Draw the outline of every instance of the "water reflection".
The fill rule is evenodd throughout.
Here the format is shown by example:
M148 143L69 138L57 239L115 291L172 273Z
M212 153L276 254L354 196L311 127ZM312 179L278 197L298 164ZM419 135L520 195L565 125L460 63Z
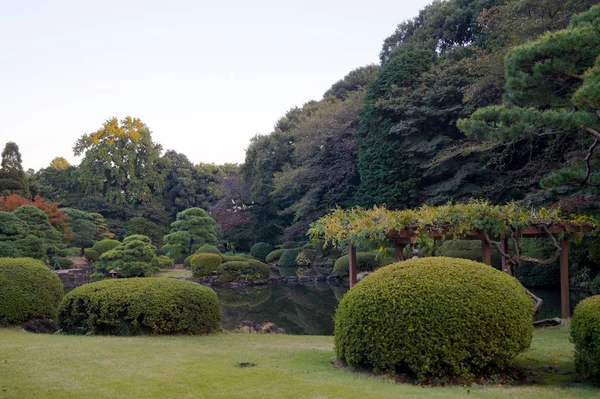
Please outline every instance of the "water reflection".
M311 335L333 335L333 317L339 300L347 290L347 288L321 283L311 285L277 285L262 287L248 287L237 289L214 287L222 305L224 329L233 329L237 323L243 320L248 320L255 323L272 322L290 334Z

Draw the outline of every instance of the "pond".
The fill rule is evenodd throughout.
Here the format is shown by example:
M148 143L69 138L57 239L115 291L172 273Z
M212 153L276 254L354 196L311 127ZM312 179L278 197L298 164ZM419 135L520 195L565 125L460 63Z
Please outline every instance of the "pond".
M211 287L216 291L222 306L223 318L223 327L229 330L233 329L241 321L247 320L256 323L271 322L284 329L288 334L303 335L332 335L334 328L333 317L339 301L348 290L348 287L323 282L310 284L278 284L256 287L228 288L222 287ZM531 288L530 290L544 301L542 307L535 320L559 317L561 304L559 288ZM584 292L570 291L571 312L577 303L589 295Z

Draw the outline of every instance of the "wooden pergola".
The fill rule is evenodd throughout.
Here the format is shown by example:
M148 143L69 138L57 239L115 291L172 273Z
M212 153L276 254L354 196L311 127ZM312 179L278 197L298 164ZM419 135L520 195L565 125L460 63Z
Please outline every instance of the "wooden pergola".
M567 225L558 223L547 226L531 224L526 228L519 231L519 237L528 238L547 238L549 233L558 241L560 248L560 276L561 298L561 314L563 318L570 318L569 287L568 238L583 237L585 232L590 232L594 229L589 225ZM407 245L415 243L418 237L414 231L409 229L398 231L392 229L385 234L395 246L395 256L397 261L404 261L404 249ZM468 240L479 240L482 244L482 263L491 266L491 250L488 238L491 236L482 231L471 231L456 238ZM349 247L349 266L350 288L357 283L357 272L356 247L350 242ZM426 234L432 239L443 239L447 236L444 231L432 229ZM495 237L500 241L503 252L508 253L509 249L509 238L505 236ZM511 275L511 269L506 258L502 255L502 271Z

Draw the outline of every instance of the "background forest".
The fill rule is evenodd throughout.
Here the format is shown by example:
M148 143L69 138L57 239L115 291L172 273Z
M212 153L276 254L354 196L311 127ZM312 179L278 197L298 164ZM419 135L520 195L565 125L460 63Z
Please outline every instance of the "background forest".
M360 66L332 85L322 98L291 109L276 122L271 133L253 137L248 146L244 164L193 164L186 155L169 150L154 142L149 127L136 118L109 119L96 131L82 136L74 143L73 154L83 157L80 165L70 165L64 158L56 157L49 166L37 171L23 169L17 144L8 141L2 155L0 174L0 211L15 212L23 205L32 205L47 214L54 233L49 242L74 240L87 241L109 237L119 239L132 234L147 234L158 247L178 213L192 207L205 208L216 221L220 241L245 251L256 242L278 243L304 240L309 224L336 207L385 205L393 209L481 198L497 203L516 201L535 206L561 204L566 209L598 216L600 189L598 135L600 30L598 7L571 22L574 15L587 11L599 0L450 0L433 2L412 19L403 22L383 41L379 65ZM586 244L581 258L589 258L594 245ZM74 246L90 246L90 242L77 242Z

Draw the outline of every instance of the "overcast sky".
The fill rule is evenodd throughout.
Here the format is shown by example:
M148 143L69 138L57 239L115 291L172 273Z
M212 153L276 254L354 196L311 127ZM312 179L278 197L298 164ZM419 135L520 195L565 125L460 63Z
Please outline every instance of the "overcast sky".
M432 0L394 1L314 0L294 1L110 0L0 0L0 147L7 141L15 141L20 147L25 169L46 167L55 156L63 156L76 165L72 152L73 143L83 134L97 130L107 118L130 116L141 118L152 129L154 141L185 154L195 163L242 163L251 136L269 133L277 120L290 108L321 97L332 84L357 67L377 62L383 39L390 35L399 23L413 16Z

